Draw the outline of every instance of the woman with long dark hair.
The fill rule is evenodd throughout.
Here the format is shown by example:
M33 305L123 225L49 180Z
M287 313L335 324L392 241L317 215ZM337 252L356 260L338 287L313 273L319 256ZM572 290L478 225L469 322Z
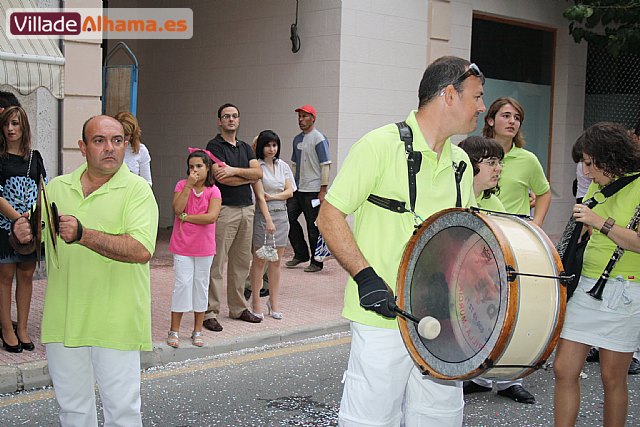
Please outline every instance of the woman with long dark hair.
M33 276L37 261L35 251L27 255L18 254L9 243L12 222L30 210L37 200L37 184L40 176L46 176L43 160L39 152L31 149L31 133L27 114L21 107L13 106L5 109L0 118L0 126L3 130L0 134L0 307L0 322L2 329L2 346L8 352L19 353L23 350L32 351L35 347L28 334L27 328L31 301ZM14 275L16 279L15 297L17 312L17 326L15 333L11 319L11 294Z

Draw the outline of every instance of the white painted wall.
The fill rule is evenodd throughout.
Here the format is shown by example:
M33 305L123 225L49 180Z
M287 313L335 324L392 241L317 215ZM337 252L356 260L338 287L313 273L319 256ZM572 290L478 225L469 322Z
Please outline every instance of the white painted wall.
M405 119L410 111L417 108L419 83L427 63L428 2L423 0L409 0L399 3L380 0L367 1L343 0L342 5L342 35L340 43L340 67L338 156L335 166L340 167L352 144L369 131L389 123Z
M160 225L165 226L172 224L171 202L175 183L185 175L187 147L203 147L217 133L216 112L221 104L228 102L238 105L241 112L240 138L248 142L263 129L274 129L282 139L282 158L289 161L291 154L291 140L299 131L295 108L307 103L314 105L318 111L317 128L326 134L331 142L332 157L336 157L336 143L338 132L338 101L341 13L339 0L300 1L298 24L302 47L297 54L291 53L290 26L295 20L295 0L217 0L208 2L192 2L188 5L194 10L194 37L190 40L139 40L131 44L140 63L140 80L138 116L143 133L142 140L149 148L152 156L153 189L160 207ZM156 1L138 0L137 7L185 7L184 1ZM111 0L110 7L129 5L125 0Z

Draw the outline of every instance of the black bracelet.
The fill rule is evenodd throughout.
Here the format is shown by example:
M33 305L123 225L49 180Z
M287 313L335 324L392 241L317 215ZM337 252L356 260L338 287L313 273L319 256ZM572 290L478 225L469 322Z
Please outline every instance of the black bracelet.
M77 233L76 238L72 241L68 243L71 243L69 244L78 242L81 240L83 233L83 228L81 223L77 217L73 217L76 219L77 223Z

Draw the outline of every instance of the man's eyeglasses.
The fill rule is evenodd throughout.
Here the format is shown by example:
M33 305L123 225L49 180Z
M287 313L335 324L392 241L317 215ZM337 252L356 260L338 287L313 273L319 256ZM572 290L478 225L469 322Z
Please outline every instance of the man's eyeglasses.
M495 158L491 159L485 159L479 162L487 165L491 167L492 168L494 168L498 166L502 167L504 166L504 162L503 160L499 160Z
M483 85L485 82L485 78L483 74L479 68L475 63L471 63L468 68L466 72L459 76L452 84L454 87L461 83L469 77L474 76L480 78Z
M235 113L233 114L224 114L220 117L224 120L229 120L231 118L237 119L239 118L239 114Z

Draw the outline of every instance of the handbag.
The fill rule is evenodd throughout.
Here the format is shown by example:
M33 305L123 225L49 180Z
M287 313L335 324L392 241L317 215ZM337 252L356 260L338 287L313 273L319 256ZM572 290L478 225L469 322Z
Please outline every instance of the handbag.
M563 276L568 278L563 282L567 288L567 299L571 298L578 284L582 269L583 256L588 242L588 237L580 240L582 233L583 223L574 221L573 214L568 222L562 235L556 245L556 249L562 261L564 268L564 272ZM597 193L592 197L582 203L591 209L613 195L640 176L640 174L635 174L622 177L611 183L600 190L603 200L596 200ZM572 274L574 278L569 278Z
M267 233L265 233L264 244L260 248L256 250L256 256L261 259L271 262L278 261L278 255L275 240L275 235L271 233L272 241L272 245L267 244Z
M319 234L316 246L314 253L314 260L318 262L324 262L325 259L331 255L330 251L324 239L321 234Z
M36 251L37 245L41 243L41 237L37 232L40 228L36 227L41 223L40 203L40 198L39 196L41 188L38 184L37 191L36 204L28 209L29 214L29 220L34 238L29 242L24 244L18 241L14 233L14 226L17 220L16 219L11 222L8 239L9 244L11 245L15 252L21 255L29 255ZM29 179L34 150L30 150L29 156L29 160L26 175ZM26 200L27 185L28 179L24 183L24 191L23 196Z

